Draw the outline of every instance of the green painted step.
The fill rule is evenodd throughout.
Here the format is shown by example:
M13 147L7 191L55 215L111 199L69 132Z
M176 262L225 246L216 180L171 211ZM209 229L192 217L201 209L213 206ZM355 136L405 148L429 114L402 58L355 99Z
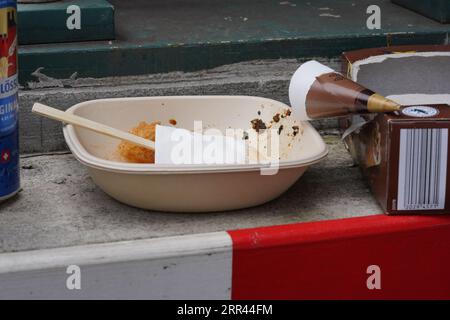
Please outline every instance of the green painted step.
M70 42L96 40L105 40L114 39L114 7L107 0L64 0L58 2L34 4L18 4L18 20L19 22L18 35L19 44L30 44L47 43ZM67 19L72 15L73 11L69 10L70 13L67 13L68 8L75 5L80 8L80 29L74 29L70 30L67 26Z
M100 77L162 73L173 71L192 71L212 68L220 65L258 59L337 57L344 51L363 48L407 44L442 44L448 42L449 25L443 25L385 0L376 0L381 9L381 30L370 30L366 27L367 7L373 4L374 0L345 0L285 1L261 0L257 1L221 0L177 0L172 1L152 0L135 0L131 1L109 0L116 10L116 40L91 42L20 46L19 50L20 60L19 80L23 84L37 79L31 74L39 67L44 67L43 73L54 78L67 79L76 71L79 77Z
M395 3L404 7L412 10L443 23L450 23L450 0L391 0Z

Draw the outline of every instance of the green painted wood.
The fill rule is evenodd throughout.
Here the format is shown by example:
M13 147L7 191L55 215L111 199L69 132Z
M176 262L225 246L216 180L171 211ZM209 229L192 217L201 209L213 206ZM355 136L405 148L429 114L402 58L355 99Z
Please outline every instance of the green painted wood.
M382 11L382 30L369 30L366 26L366 9L374 0L340 0L290 1L289 3L269 0L247 1L227 0L190 0L154 1L138 0L129 1L109 0L116 8L116 41L110 41L23 46L19 47L20 69L20 80L22 84L36 79L30 74L39 67L44 67L44 74L58 78L67 78L76 71L80 77L98 77L160 73L172 71L194 71L231 63L259 59L330 57L338 56L344 51L362 48L407 44L443 44L448 37L450 26L442 25L420 15L393 4L388 0L377 1Z
M18 35L19 44L55 43L60 42L67 42L114 39L114 8L107 0L64 0L59 2L32 4L18 4L18 20L19 22ZM81 17L81 29L68 30L66 22L70 16L67 12L67 8L72 5L76 5L80 7Z
M443 23L450 23L450 1L448 0L395 0L391 1L395 3L404 7L412 10Z

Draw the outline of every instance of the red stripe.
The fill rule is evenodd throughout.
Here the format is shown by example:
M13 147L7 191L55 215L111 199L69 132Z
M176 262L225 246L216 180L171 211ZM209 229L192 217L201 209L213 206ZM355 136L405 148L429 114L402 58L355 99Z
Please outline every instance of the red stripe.
M232 299L435 299L450 299L450 216L393 216L377 215L365 217L355 218L229 231L233 244L233 260ZM371 265L378 265L381 270L381 290L367 288L367 267Z

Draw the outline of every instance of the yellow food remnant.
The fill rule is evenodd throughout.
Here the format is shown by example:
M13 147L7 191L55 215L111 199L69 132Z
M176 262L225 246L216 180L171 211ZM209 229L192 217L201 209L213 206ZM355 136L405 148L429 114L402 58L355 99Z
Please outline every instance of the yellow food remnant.
M122 141L118 146L118 150L121 157L125 160L129 162L138 163L155 163L155 151L134 144L126 141ZM162 123L158 121L149 123L142 121L136 127L132 128L129 132L136 135L149 140L155 141L155 136L156 126Z

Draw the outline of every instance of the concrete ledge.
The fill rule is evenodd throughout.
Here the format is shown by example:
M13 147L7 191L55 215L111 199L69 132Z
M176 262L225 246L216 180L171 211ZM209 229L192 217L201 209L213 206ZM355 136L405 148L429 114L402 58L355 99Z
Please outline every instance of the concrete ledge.
M288 97L288 85L292 74L297 68L301 62L296 59L283 60L262 60L246 62L223 66L214 69L188 73L178 72L141 76L119 77L96 79L54 79L41 74L38 82L29 83L30 90L21 90L20 95L20 133L21 153L58 151L67 149L63 138L61 124L57 122L43 118L31 113L31 108L34 102L40 102L64 110L73 105L87 100L107 98L150 96L189 95L246 95L266 97L289 104ZM336 119L312 122L317 128L322 129L336 128L337 124ZM340 70L340 59L317 58L322 62L337 70Z

